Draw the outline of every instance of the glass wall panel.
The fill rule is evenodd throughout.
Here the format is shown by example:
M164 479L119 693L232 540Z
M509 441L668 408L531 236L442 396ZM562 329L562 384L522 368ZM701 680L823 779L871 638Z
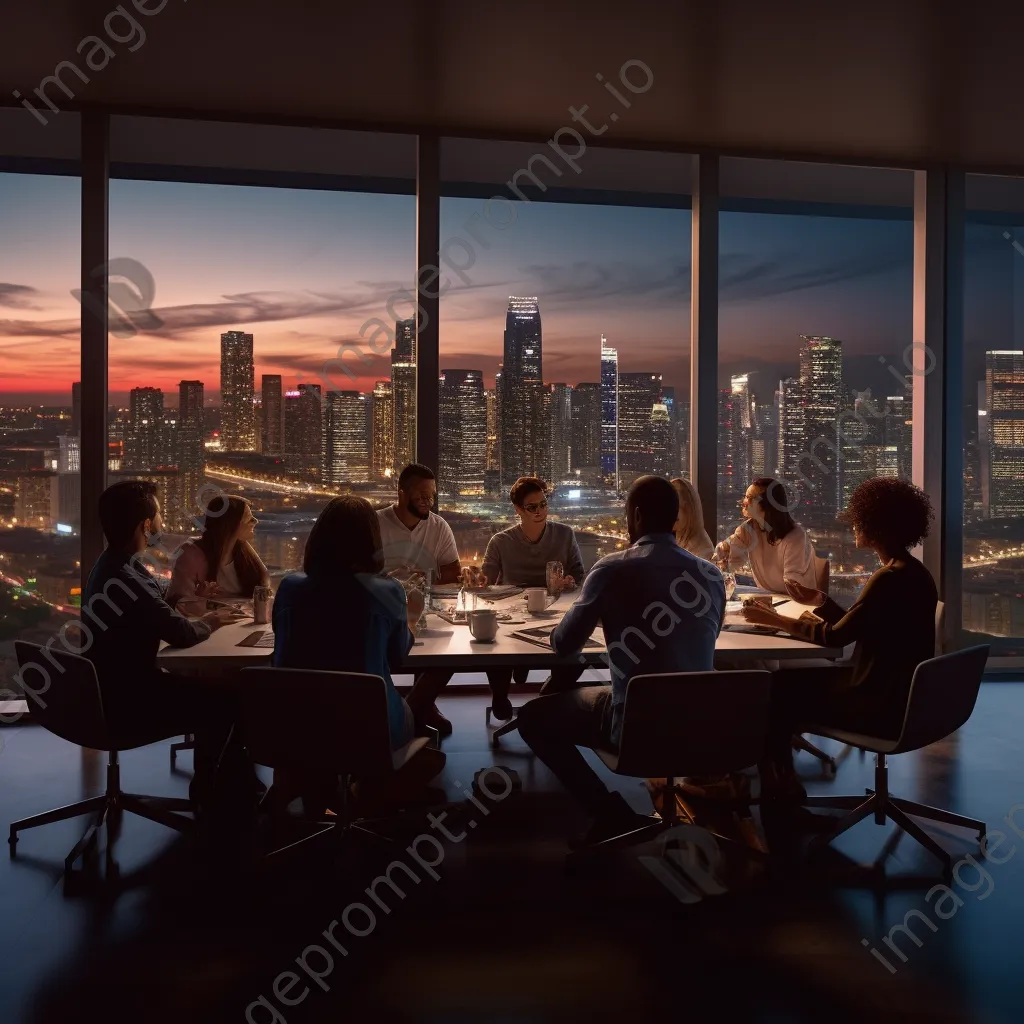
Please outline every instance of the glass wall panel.
M81 601L80 533L81 519L80 442L80 307L73 293L78 288L80 268L80 180L78 176L78 115L64 113L51 135L23 109L0 109L0 701L8 697L16 670L12 642L21 639L43 644L57 635L64 624L78 618Z
M551 484L551 515L575 527L586 566L628 543L623 515L625 491L641 474L687 475L689 402L690 162L686 156L622 151L587 151L576 173L528 145L444 139L442 150L440 369L440 506L455 532L462 562L480 562L490 534L516 522L508 490L520 475L537 475Z
M728 159L722 161L722 201L720 221L718 540L728 536L742 520L740 504L749 482L758 476L784 479L796 520L809 530L817 554L831 561L831 594L848 604L875 565L873 554L855 550L851 531L836 519L858 483L875 476L912 477L912 362L913 271L912 172Z
M986 637L1024 638L1024 384L1024 179L967 175L968 218L965 253L965 347L963 393L965 413L964 443L965 469L962 629Z
M415 357L409 336L415 263L414 139L361 133L127 118L113 119L110 246L112 268L124 283L125 315L112 314L109 347L109 478L146 477L159 482L166 512L166 555L198 530L200 510L217 490L248 498L258 519L255 546L274 576L298 568L311 525L330 496L354 491L382 504L391 494L373 474L373 465L412 457L416 436L382 434L379 422L384 403L378 381L411 383L410 422L415 423Z

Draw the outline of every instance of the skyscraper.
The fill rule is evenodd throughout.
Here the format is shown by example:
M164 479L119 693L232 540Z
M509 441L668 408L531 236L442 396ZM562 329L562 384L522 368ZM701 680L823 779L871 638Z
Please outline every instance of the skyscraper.
M842 342L831 337L801 336L800 357L800 382L804 407L805 447L798 457L799 471L806 483L802 499L804 524L809 526L830 527L835 524L841 501L841 468L838 462L837 428L844 395L842 357Z
M375 383L373 394L372 421L372 432L371 479L378 480L391 479L394 475L394 456L395 452L394 431L394 406L392 381L382 380Z
M498 412L498 405L497 388L485 390L486 412L486 423L487 439L485 457L485 471L491 472L500 471L500 426Z
M283 386L281 375L272 375L264 374L261 379L262 407L262 450L265 455L278 456L283 454L284 422Z
M750 385L750 373L731 376L730 387L732 395L732 435L728 441L732 449L733 472L734 484L741 492L745 490L752 476L752 455L751 444L754 434L754 400Z
M652 408L650 416L650 432L652 448L652 473L669 478L675 471L671 462L672 444L672 426L667 405L663 402L657 402Z
M601 470L605 483L619 490L619 446L618 423L619 382L617 349L608 346L606 337L601 335Z
M336 487L345 484L366 482L369 478L370 448L366 428L366 396L356 391L329 391L326 396L325 411L325 482Z
M229 451L251 451L255 449L254 378L253 335L238 331L230 331L221 334L220 392L221 396L221 440L223 449Z
M777 445L775 474L790 486L790 502L795 504L798 488L798 460L805 447L804 434L803 397L799 379L790 377L780 380L776 396Z
M753 412L754 419L753 436L751 442L751 474L755 477L776 475L778 426L777 421L777 403L773 401L769 403L755 401Z
M501 382L501 469L503 486L509 486L518 476L539 474L548 458L545 442L546 428L542 377L542 327L537 297L510 296L506 315Z
M564 383L550 384L550 458L551 462L550 475L552 482L557 483L563 482L569 477L572 442L572 387Z
M284 452L288 470L313 480L321 480L324 466L323 420L324 420L320 385L308 383L299 384L298 390L285 393L285 419Z
M391 352L391 371L394 426L394 454L392 463L395 473L399 473L406 465L415 461L416 455L416 318L396 321L395 336L395 345Z
M735 507L749 482L737 473L737 453L736 448L737 428L736 397L731 388L720 389L718 393L718 491L719 499L718 524L720 529L735 519Z
M183 380L179 384L179 400L177 428L175 442L175 461L178 467L182 493L188 505L182 513L195 515L199 511L198 502L204 479L205 469L204 382Z
M625 489L638 477L655 472L654 447L652 429L652 413L654 406L660 402L662 381L661 374L646 372L618 373L617 425L618 463L618 485Z
M877 474L878 452L882 447L882 423L876 415L877 411L869 388L866 392L853 392L853 398L842 419L838 432L841 457L842 503L845 508L853 492L859 485Z
M577 384L572 391L572 439L570 468L574 474L578 474L582 483L595 487L600 482L601 470L602 385L598 382Z
M897 454L898 474L902 479L912 480L912 457L913 439L912 416L912 377L910 377L907 391L903 394L887 397L885 401L883 439L884 445L896 448Z
M164 398L162 390L150 387L139 387L131 390L129 398L129 418L125 440L124 469L134 471L166 466L168 462L164 417Z
M678 476L684 469L680 447L680 435L678 415L679 411L674 387L665 385L661 391L661 402L665 405L669 418L669 429L670 433L668 463L669 467L668 476L673 477ZM688 467L685 468L688 474Z
M61 523L72 526L76 531L81 527L81 441L77 434L58 437L59 455L57 467L57 485L58 489L56 519Z
M484 493L484 479L487 443L487 410L482 370L447 369L442 371L439 382L439 420L440 424L438 485L440 492L451 495L470 494L475 495Z
M1024 514L1024 351L1014 350L986 350L986 406L989 486L988 491L989 516L993 518L1018 517Z

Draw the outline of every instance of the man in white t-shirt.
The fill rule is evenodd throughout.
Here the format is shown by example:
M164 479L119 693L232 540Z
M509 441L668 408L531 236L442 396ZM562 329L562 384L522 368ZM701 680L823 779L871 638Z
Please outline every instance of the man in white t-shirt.
M397 503L378 510L378 515L386 572L399 578L414 573L432 572L434 583L453 583L461 577L461 566L453 532L443 518L432 511L436 496L436 481L434 473L426 466L411 464L403 469L399 478Z
M461 578L461 565L453 532L443 518L432 511L436 497L436 476L428 467L414 463L405 467L399 476L397 502L377 511L380 529L385 572L402 580L413 574L431 572L434 584L454 583ZM418 724L432 726L443 736L450 735L453 727L436 706L436 697L451 678L452 671L437 669L419 673L407 700Z

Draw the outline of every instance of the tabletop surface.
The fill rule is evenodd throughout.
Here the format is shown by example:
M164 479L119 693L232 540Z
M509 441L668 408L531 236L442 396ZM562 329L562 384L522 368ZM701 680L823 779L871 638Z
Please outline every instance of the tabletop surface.
M548 667L560 661L550 650L512 636L513 631L556 624L572 602L564 595L549 611L535 615L526 612L522 596L492 603L496 611L513 613L515 622L499 622L497 638L491 643L475 642L467 626L450 624L434 614L428 614L425 625L404 664L405 669L445 667L479 670L513 664L536 668ZM220 669L265 664L273 651L268 647L239 647L239 643L255 631L269 631L271 627L255 625L251 619L219 628L206 640L190 648L162 648L159 661L171 670L212 665ZM826 648L782 635L769 635L735 632L724 628L716 643L716 660L735 662L769 659L837 658L842 650ZM583 651L583 660L590 665L606 665L604 645ZM726 625L744 623L737 603L729 603L726 614ZM776 609L782 614L797 617L805 608L793 602L787 602ZM562 661L580 664L577 656ZM594 638L602 639L599 631Z

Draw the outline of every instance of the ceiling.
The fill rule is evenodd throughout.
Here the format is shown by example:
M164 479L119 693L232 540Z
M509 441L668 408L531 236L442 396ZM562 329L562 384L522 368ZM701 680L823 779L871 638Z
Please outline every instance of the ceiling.
M47 92L62 111L100 105L121 111L413 131L426 129L454 135L545 140L573 124L568 107L589 107L586 117L601 135L584 134L588 144L690 151L711 148L746 156L770 155L907 166L951 161L979 170L1024 172L1024 133L1020 129L1024 79L1014 58L1016 41L1024 36L1024 6L1008 2L927 0L860 1L632 0L628 3L521 0L512 5L463 0L408 0L352 5L311 0L122 0L135 22L115 13L114 0L51 0L37 4L0 0L3 25L0 96L30 95L61 61L73 61L90 80L83 83L68 66L61 76L75 95L70 99L51 85ZM619 80L626 61L637 62L625 70L636 88L645 85L644 63L653 77L648 90L630 94ZM104 67L87 70L84 56L91 52ZM626 107L604 87L611 83L630 105ZM114 56L106 55L89 36L102 38Z

